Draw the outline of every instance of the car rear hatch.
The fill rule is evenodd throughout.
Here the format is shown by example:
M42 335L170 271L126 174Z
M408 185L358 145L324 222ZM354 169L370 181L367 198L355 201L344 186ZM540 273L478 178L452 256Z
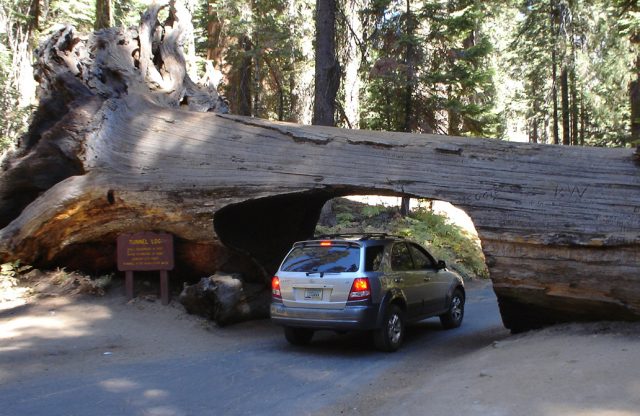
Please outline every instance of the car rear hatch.
M361 268L361 245L352 241L335 241L311 241L296 243L283 262L278 272L281 293L283 304L288 307L296 307L326 309L343 309L348 299L353 282Z

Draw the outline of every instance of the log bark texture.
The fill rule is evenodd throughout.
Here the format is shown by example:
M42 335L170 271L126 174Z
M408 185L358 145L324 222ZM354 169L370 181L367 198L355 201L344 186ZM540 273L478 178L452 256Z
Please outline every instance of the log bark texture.
M45 94L37 117L16 155L5 160L0 185L0 256L3 261L19 259L35 265L76 267L88 270L115 269L115 243L118 233L138 231L166 231L176 236L176 264L183 277L197 278L217 272L241 272L250 281L266 283L293 241L311 236L324 201L348 194L377 194L446 200L464 209L473 219L483 247L505 325L516 331L569 320L640 319L640 162L631 149L610 149L521 144L484 139L353 130L272 122L244 117L185 110L218 110L224 106L215 93L193 83L185 73L171 67L181 64L169 44L158 48L157 27L142 25L137 37L124 31L102 31L84 41L70 27L57 32L41 47L38 72Z
M185 307L188 313L200 315L214 321L221 326L254 319L264 319L269 317L269 304L271 297L271 292L262 285L244 283L239 275L218 274L203 278L196 284L185 287L180 295L179 300Z

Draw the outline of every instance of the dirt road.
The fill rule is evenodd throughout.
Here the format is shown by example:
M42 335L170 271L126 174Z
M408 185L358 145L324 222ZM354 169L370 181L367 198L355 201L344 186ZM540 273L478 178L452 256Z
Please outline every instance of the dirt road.
M308 348L293 348L286 343L280 329L263 320L221 329L185 313L180 305L165 306L142 299L128 303L117 293L89 301L71 297L58 297L0 310L0 415L301 415L369 414L448 415L524 415L627 416L640 414L640 324L599 324L569 325L511 337L502 326L493 294L489 283L471 283L464 326L456 330L442 331L437 320L427 320L409 329L405 347L397 353L383 354L371 348L368 337L356 334L321 333Z

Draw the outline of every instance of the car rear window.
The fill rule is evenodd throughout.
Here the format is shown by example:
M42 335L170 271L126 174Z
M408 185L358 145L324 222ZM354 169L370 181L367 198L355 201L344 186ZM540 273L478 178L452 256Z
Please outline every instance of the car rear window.
M358 270L360 262L360 248L351 246L334 245L332 246L311 246L297 247L292 250L283 263L281 268L283 271L300 272L315 272L330 273L353 272Z

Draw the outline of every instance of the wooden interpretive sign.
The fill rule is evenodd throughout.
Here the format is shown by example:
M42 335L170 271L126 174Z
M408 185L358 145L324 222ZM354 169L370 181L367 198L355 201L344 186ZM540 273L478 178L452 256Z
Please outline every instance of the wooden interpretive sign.
M173 239L172 234L162 233L141 232L132 234L123 234L119 236L117 241L118 261L118 269L121 271L141 271L172 270L174 266Z
M138 233L118 235L117 244L117 257L118 269L125 272L125 278L126 294L129 299L133 299L133 271L160 271L161 294L162 304L169 304L168 270L173 270L174 264L173 235L164 233L140 232Z

